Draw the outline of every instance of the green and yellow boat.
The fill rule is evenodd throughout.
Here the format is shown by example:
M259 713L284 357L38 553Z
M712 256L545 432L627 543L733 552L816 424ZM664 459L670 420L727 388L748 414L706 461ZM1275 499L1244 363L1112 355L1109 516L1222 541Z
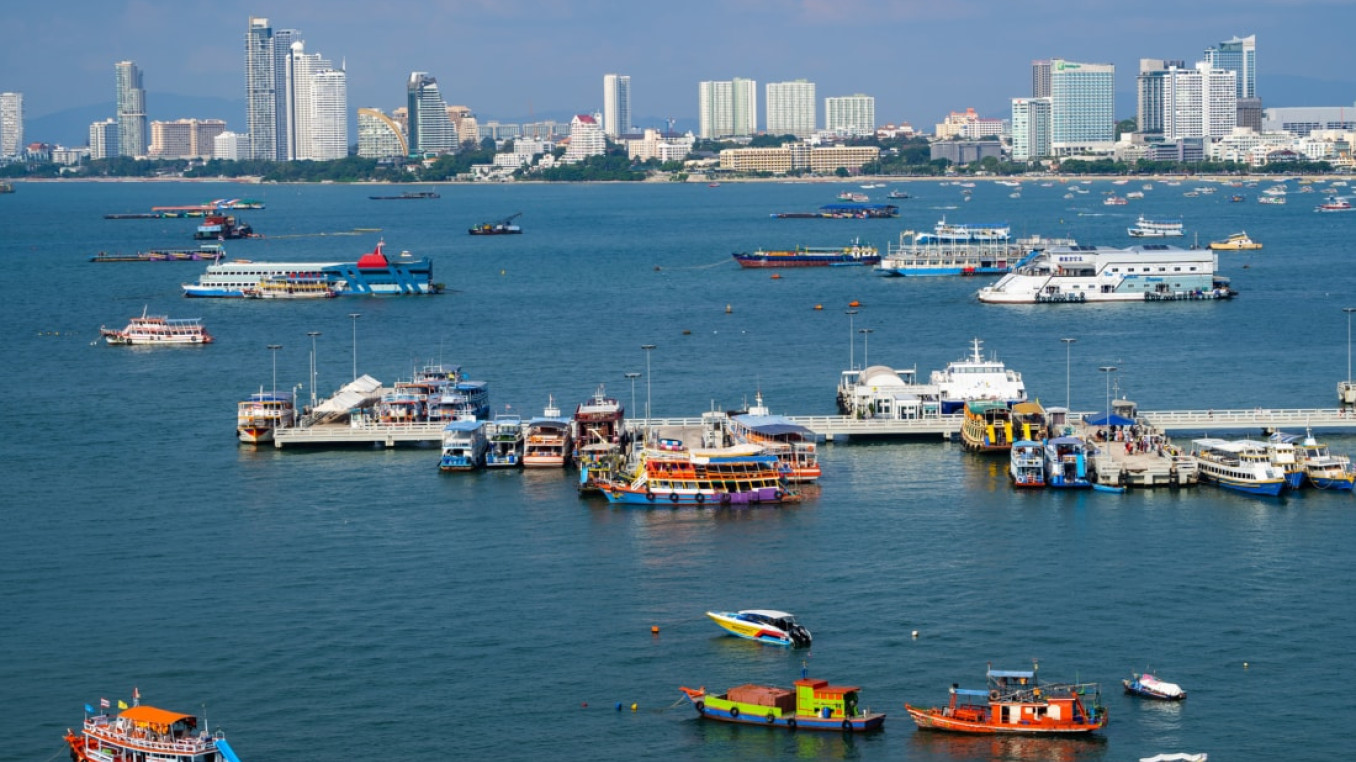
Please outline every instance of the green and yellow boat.
M704 688L695 689L680 687L701 717L713 720L797 730L836 731L847 733L871 732L882 728L886 715L862 710L859 704L859 688L855 686L833 686L823 680L803 678L794 682L794 692L773 686L745 685L732 688L723 694L708 694Z

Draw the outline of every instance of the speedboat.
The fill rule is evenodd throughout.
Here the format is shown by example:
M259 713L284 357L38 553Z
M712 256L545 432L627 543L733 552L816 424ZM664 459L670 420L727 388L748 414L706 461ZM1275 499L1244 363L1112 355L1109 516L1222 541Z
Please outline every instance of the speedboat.
M810 632L797 622L791 613L773 610L742 610L737 612L708 611L706 615L727 631L737 636L767 644L794 647L809 647L812 639Z
M1222 241L1214 241L1210 243L1208 248L1217 251L1233 251L1258 250L1262 248L1262 244L1254 241L1244 232L1239 232L1228 236L1226 240Z
M1147 673L1139 674L1132 673L1132 678L1122 680L1126 693L1147 698L1170 701L1177 701L1187 698L1187 692L1177 684L1159 680L1153 675Z

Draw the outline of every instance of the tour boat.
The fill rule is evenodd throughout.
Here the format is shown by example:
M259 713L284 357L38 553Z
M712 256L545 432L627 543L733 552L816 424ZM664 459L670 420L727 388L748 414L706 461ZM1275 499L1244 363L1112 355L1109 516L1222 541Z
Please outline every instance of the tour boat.
M1004 402L988 400L972 400L965 403L961 434L963 447L968 450L978 452L1005 451L1011 448L1013 441L1013 423L1010 410Z
M1356 474L1353 470L1350 458L1344 455L1333 455L1327 445L1319 442L1309 432L1296 450L1296 456L1303 469L1307 482L1316 488L1351 491L1356 483Z
M1123 249L1097 246L1055 246L1040 253L992 285L980 289L976 294L980 302L1006 304L1203 300L1226 299L1235 295L1227 279L1216 275L1217 255L1208 249L1185 249L1163 244L1146 244Z
M490 468L515 468L523 465L524 430L521 418L517 415L496 415L489 428L488 443L485 455L485 467Z
M1154 675L1146 673L1142 674L1132 673L1132 677L1121 681L1127 694L1148 698L1169 701L1179 701L1187 698L1187 692L1177 684L1159 680Z
M264 280L306 274L311 277L323 277L342 284L342 294L373 295L391 295L434 294L443 292L443 284L433 282L431 259L411 260L408 252L402 252L398 258L387 257L383 250L384 242L379 241L373 251L363 255L355 262L257 262L243 259L213 262L196 282L182 285L186 297L244 298Z
M272 442L275 429L294 425L296 421L296 412L292 392L261 392L251 394L248 399L238 403L237 430L239 442L253 444Z
M1075 437L1057 437L1045 441L1045 460L1047 471L1047 486L1055 488L1088 488L1092 485L1089 469L1088 446L1082 439Z
M1184 226L1182 220L1153 220L1140 216L1135 225L1127 229L1128 234L1133 237L1149 238L1166 237L1180 237L1184 235Z
M585 494L600 491L600 482L609 482L615 470L619 468L623 451L629 440L625 427L625 408L617 399L606 396L605 387L601 383L592 397L577 406L573 419L573 445L572 458L580 470L578 489Z
M782 611L753 609L734 612L724 611L707 611L706 615L727 631L737 636L766 644L793 647L809 647L813 641L810 632L796 621L794 615Z
M987 671L988 688L984 689L962 689L954 684L950 690L950 701L946 707L922 708L905 703L905 708L920 729L980 734L1044 735L1082 735L1100 730L1107 725L1107 709L1100 702L1100 691L1096 683L1039 684L1036 669L1025 671L992 670Z
M251 226L231 215L207 214L202 225L197 226L194 236L195 240L214 240L221 241L260 237L253 230Z
M744 506L799 501L799 495L787 489L777 456L766 454L762 447L751 445L689 450L674 440L660 440L658 448L645 448L633 473L615 475L600 486L609 502L629 505L701 506L705 505Z
M876 247L855 242L849 245L840 247L819 247L803 246L790 250L769 250L759 249L752 252L737 252L732 255L742 268L813 267L869 265L879 264L880 258Z
M343 291L346 284L341 280L335 280L323 274L288 273L284 275L272 275L261 278L254 287L245 290L246 297L264 299L299 299L332 298L339 296Z
M1017 439L1032 441L1042 440L1047 437L1048 431L1045 410L1039 401L1027 401L1012 404L1011 411L1013 426L1013 436Z
M100 335L111 345L180 346L204 345L214 342L213 338L202 325L200 318L182 319L171 319L166 316L149 315L145 308L141 317L133 317L125 328L120 330L101 326Z
M444 389L430 400L428 419L438 421L486 420L490 415L488 383L484 381L472 380L459 380Z
M1040 488L1045 486L1044 446L1038 441L1020 440L1013 443L1010 454L1009 476L1016 488Z
M219 730L214 735L198 717L140 704L138 694L134 692L133 704L129 707L122 701L117 702L123 710L110 716L108 700L101 700L102 710L96 713L92 706L86 705L86 715L80 732L68 729L65 736L72 762L240 762L233 749Z
M1345 212L1353 209L1352 205L1344 198L1340 197L1331 197L1325 203L1321 204L1315 208L1316 211L1328 213L1331 212Z
M457 420L446 425L443 430L442 451L439 466L441 471L468 471L477 469L484 465L487 442L485 427L487 422L474 420Z
M1258 202L1262 204L1273 205L1285 205L1287 201L1285 195L1264 195L1258 197Z
M813 431L792 421L784 416L770 414L759 392L755 397L755 404L747 413L734 415L728 420L728 429L736 441L761 446L768 453L778 458L784 479L791 483L815 482L822 473L817 457L816 435Z
M548 398L548 403L541 416L530 419L526 425L524 441L523 466L529 468L543 467L562 468L567 464L571 449L571 428L569 420L561 417L561 412L554 404L553 398Z
M1259 250L1263 248L1262 244L1254 241L1244 232L1239 232L1228 236L1224 241L1214 241L1209 244L1209 249L1217 251L1234 251Z
M1213 438L1193 439L1193 456L1197 461L1199 475L1201 480L1215 483L1222 487L1250 494L1269 496L1278 496L1286 485L1285 473L1282 469L1271 464L1264 449L1258 449L1255 445Z
M1285 486L1290 489L1298 489L1302 487L1304 480L1304 468L1299 459L1298 451L1293 439L1275 432L1267 441L1241 440L1240 441L1265 452L1269 463L1282 471L1285 481Z
M732 688L722 694L709 694L702 688L695 689L680 687L702 718L718 721L775 727L792 730L838 731L848 733L875 731L882 728L887 715L860 708L860 688L856 686L833 686L822 680L803 677L794 683L794 692L782 688L749 684Z
M982 341L974 337L970 357L951 362L943 370L931 372L930 383L937 388L940 395L943 415L959 412L969 400L996 400L1009 405L1027 400L1025 389L1020 372L1007 369L1004 363L996 359L984 359L982 355Z
M847 201L861 203L869 201L869 196L866 194L847 191L843 191L838 194L837 199L843 201Z

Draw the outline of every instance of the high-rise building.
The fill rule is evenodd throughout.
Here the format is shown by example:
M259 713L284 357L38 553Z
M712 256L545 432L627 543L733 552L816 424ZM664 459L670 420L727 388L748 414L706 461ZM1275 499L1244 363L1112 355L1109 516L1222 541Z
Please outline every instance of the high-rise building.
M1052 98L1012 98L1011 130L1012 134L1012 161L1033 161L1051 156L1052 146L1051 120Z
M1051 60L1045 59L1032 61L1032 98L1046 98L1051 96Z
M752 136L757 130L757 114L756 81L735 78L729 81L704 81L699 84L700 137L706 139Z
M99 122L95 122L90 125L89 132L89 138L90 160L96 160L106 159L118 155L118 129L117 122L112 118Z
M1236 76L1236 98L1256 98L1256 39L1254 34L1243 38L1235 37L1205 50L1205 60L1212 68L1235 72Z
M308 155L303 157L318 161L326 161L347 158L349 149L348 138L348 121L347 80L345 71L331 68L316 72L312 75L310 112L311 116Z
M144 90L141 72L132 60L115 63L116 95L116 110L118 125L118 154L123 156L138 157L147 156L147 121Z
M850 96L826 97L825 102L825 129L833 132L854 135L874 135L875 125L875 97L862 94L855 94Z
M5 92L0 94L0 157L13 157L18 155L23 146L24 117L23 112L23 93Z
M807 138L814 134L816 127L816 107L815 84L804 79L799 79L794 81L769 83L765 86L766 133L770 135L780 135L791 134L799 138Z
M608 136L614 138L632 131L632 119L629 75L605 74L603 81L603 131Z
M471 109L463 105L448 105L447 110L448 116L456 131L459 142L463 144L468 141L479 142L479 130L478 121Z
M600 155L606 153L606 139L595 115L580 114L575 116L571 121L569 145L561 160L565 162L574 162L581 161L589 156Z
M358 142L358 156L365 158L380 159L388 159L401 158L409 155L408 146L402 125L379 109L359 108L357 112Z
M1201 61L1192 69L1171 68L1164 80L1163 105L1163 136L1165 141L1173 141L1184 138L1221 138L1230 134L1236 125L1237 103L1235 72L1212 67L1210 63Z
M273 31L266 18L250 17L246 39L245 64L248 132L250 143L250 159L275 160L286 157L285 137L279 127L279 97L277 64Z
M1164 83L1171 68L1184 68L1184 62L1180 60L1140 59L1139 72L1136 82L1137 102L1137 131L1143 134L1159 134L1163 133L1164 113Z
M436 79L425 72L412 72L407 84L408 138L409 156L421 157L456 151L458 147L458 135L448 116L445 102L440 94Z
M290 44L285 56L280 59L283 63L283 99L286 153L285 159L315 159L312 143L314 135L313 117L315 112L314 87L315 74L332 68L331 62L317 53L306 54L303 40L296 40Z
M1051 59L1051 114L1052 154L1060 156L1074 155L1092 151L1109 150L1115 139L1115 117L1114 64L1081 63L1058 59Z

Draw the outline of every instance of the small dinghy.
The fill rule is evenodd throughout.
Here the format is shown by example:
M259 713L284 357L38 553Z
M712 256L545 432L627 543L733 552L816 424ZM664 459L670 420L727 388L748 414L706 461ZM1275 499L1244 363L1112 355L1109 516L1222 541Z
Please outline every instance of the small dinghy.
M1162 681L1150 674L1132 674L1132 678L1122 680L1126 693L1152 699L1171 701L1178 701L1186 698L1187 694L1178 684Z

